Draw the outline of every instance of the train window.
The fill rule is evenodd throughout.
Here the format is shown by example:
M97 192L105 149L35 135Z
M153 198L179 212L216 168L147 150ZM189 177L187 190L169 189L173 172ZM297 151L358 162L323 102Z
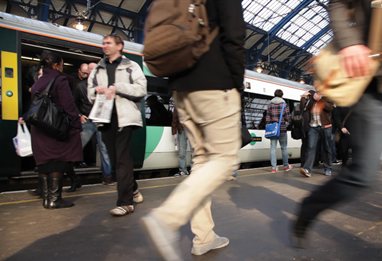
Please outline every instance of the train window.
M146 125L151 126L171 126L172 120L172 115L173 103L171 97L163 97L158 95L154 93L155 94L149 94L146 98L145 107L146 121Z
M245 93L243 99L244 107L245 123L247 128L264 130L265 128L266 121L265 119L268 105L274 97L250 93ZM284 99L288 105L291 113L294 110L296 102L299 106L299 102L297 102L284 98Z

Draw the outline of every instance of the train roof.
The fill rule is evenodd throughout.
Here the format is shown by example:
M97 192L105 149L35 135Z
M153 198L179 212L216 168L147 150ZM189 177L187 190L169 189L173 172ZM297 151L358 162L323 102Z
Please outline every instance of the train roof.
M63 26L56 24L51 23L27 18L13 15L8 13L0 12L0 27L6 28L23 32L35 34L50 37L64 40L77 43L99 47L101 47L103 36L98 34L77 30L73 28ZM124 41L124 50L130 53L134 53L140 55L142 55L143 46L140 44Z

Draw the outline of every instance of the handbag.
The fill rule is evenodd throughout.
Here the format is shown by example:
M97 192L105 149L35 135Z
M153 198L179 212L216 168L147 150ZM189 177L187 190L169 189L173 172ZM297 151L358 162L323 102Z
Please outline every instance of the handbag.
M29 131L25 123L18 123L17 133L16 137L13 138L13 143L16 150L17 155L21 157L25 157L33 155L31 141L31 136Z
M332 101L339 106L348 107L353 105L358 102L374 76L380 67L380 62L372 59L370 75L359 77L348 77L345 70L342 66L340 57L332 44L330 44L322 50L317 57L313 58L312 62L313 66L313 71L316 77L315 86L318 92ZM382 6L373 6L372 20L371 24L369 46L372 51L375 52L381 51L380 49L382 30Z
M25 121L36 127L45 133L49 136L57 139L63 141L67 139L69 135L70 125L70 121L69 116L63 109L59 107L53 102L51 97L50 90L55 81L57 77L56 77L50 81L44 91L34 96L32 103L28 111L24 117Z
M265 138L272 139L278 138L280 135L280 129L283 113L285 106L285 102L284 102L281 109L279 120L280 121L266 124L265 129Z

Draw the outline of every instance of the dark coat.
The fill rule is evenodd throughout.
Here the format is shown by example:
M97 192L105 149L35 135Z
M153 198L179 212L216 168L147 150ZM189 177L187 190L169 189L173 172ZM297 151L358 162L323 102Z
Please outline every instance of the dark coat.
M46 87L52 78L57 77L54 84L51 88L51 93L53 101L56 105L64 109L65 112L68 113L71 120L71 125L72 127L68 140L64 141L60 141L48 136L38 128L32 126L31 132L33 155L37 165L45 164L50 161L55 161L74 162L82 160L82 147L80 135L81 129L81 125L79 117L79 113L75 105L71 90L70 89L68 80L66 76L60 74L57 70L49 69L44 69L43 75L32 87L32 95L42 92Z
M229 0L207 0L206 5L210 26L212 28L219 26L219 34L210 45L210 50L201 57L194 67L169 79L170 87L178 91L182 91L219 90L238 88L242 88L244 75L245 51L244 47L245 31L245 25L242 10L241 1Z

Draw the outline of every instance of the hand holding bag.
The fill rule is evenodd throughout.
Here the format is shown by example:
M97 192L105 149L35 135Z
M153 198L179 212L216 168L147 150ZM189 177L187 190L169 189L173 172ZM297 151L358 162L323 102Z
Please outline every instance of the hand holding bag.
M316 78L315 87L319 93L333 101L336 105L346 107L354 105L361 97L371 81L373 77L380 67L380 63L376 60L372 60L370 67L370 71L369 75L351 78L347 76L346 70L342 66L340 57L332 44L330 44L321 51L317 57L313 58L313 68ZM376 54L381 51L382 33L382 6L381 1L372 1L372 17L369 36L369 48L375 53L376 58L380 59L381 55Z
M67 139L69 135L70 125L70 121L69 116L63 109L59 107L53 102L50 94L50 90L55 81L57 77L50 81L48 85L42 93L36 94L28 111L24 116L24 120L44 132L48 135L59 140L63 141Z
M31 136L29 131L25 123L18 123L17 134L17 136L13 138L13 142L16 150L17 155L21 157L25 157L33 155L31 141Z
M277 122L270 123L266 124L265 129L265 138L271 139L274 138L278 138L280 135L280 129L283 113L285 107L285 103L283 103L280 114L279 121Z

